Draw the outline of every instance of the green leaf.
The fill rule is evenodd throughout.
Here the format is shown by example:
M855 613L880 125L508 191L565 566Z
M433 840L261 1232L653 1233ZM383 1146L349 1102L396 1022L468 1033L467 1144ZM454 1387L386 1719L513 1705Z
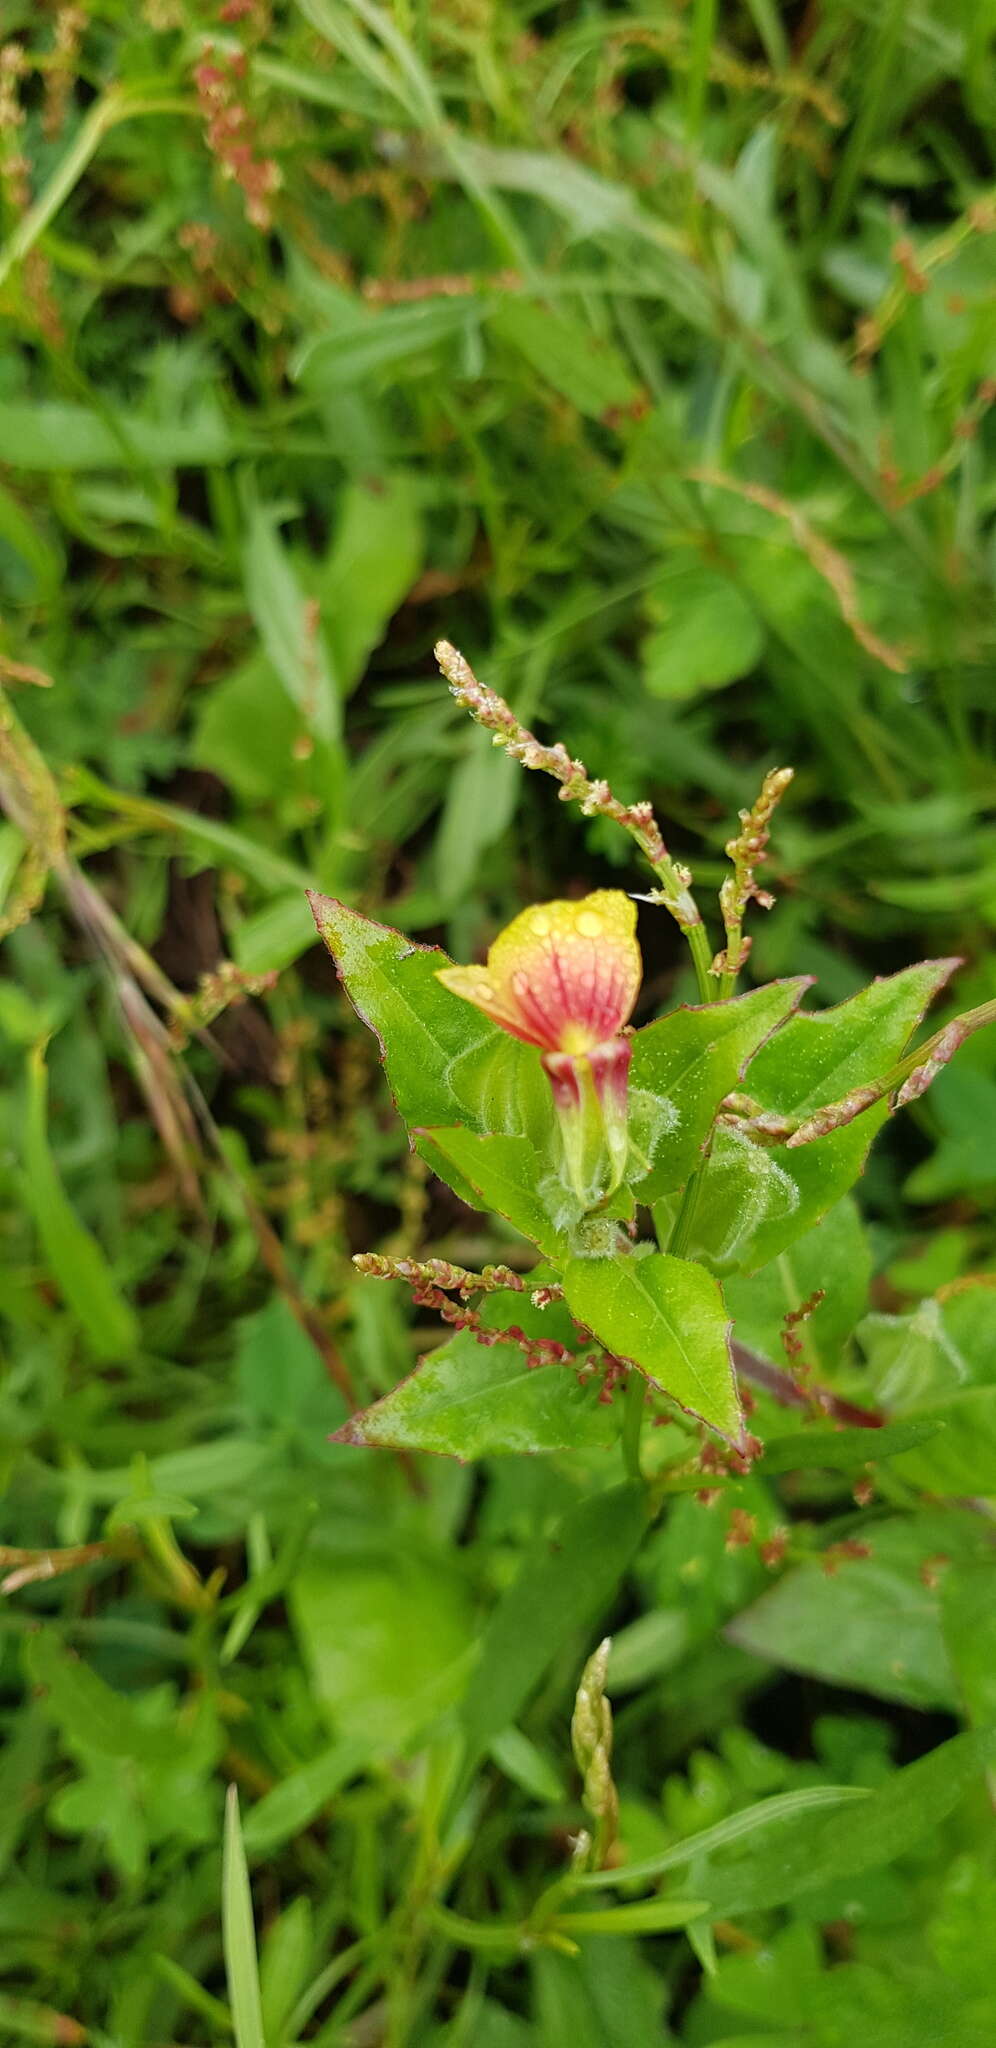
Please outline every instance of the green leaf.
M412 477L400 471L347 485L339 506L333 547L315 582L321 603L323 624L340 690L348 694L362 676L370 653L380 644L390 619L418 577L424 553L423 527Z
M871 1255L859 1212L851 1198L845 1198L818 1224L758 1272L750 1276L732 1275L724 1283L724 1295L733 1320L735 1338L780 1366L784 1364L786 1317L821 1292L823 1297L797 1330L805 1360L830 1373L839 1365L842 1349L865 1310L871 1273Z
M205 402L189 419L166 422L128 414L118 428L102 413L80 405L55 400L38 404L0 401L0 440L6 464L15 469L64 472L95 469L104 470L143 467L170 469L228 464L239 445L215 403Z
M588 1931L578 1953L566 1956L546 1947L536 1948L530 1959L535 2029L529 2036L529 2048L608 2048L665 2048L670 2033L662 2019L663 1984L661 1976L649 1960L635 1935L610 1937ZM475 2041L474 2048L490 2048L490 2044Z
M700 1860L707 1853L742 1841L770 1827L809 1813L864 1800L870 1795L864 1787L816 1785L765 1799L646 1858L610 1869L584 1872L570 1878L571 1893L652 1882L669 1871Z
M477 1130L505 1128L500 1117L515 1113L518 1077L528 1068L528 1048L519 1046L437 980L437 970L451 963L440 948L419 946L397 931L370 921L336 900L312 892L309 898L319 933L335 962L337 974L358 1015L378 1037L387 1076L397 1108L409 1126L446 1126L464 1121ZM506 1085L484 1088L481 1078L501 1069ZM488 1113L498 1120L489 1126L484 1119Z
M935 1426L940 1433L929 1449L911 1449L895 1467L901 1478L936 1495L996 1495L996 1295L986 1274L922 1300L908 1316L869 1315L858 1330L876 1400L890 1412Z
M433 865L441 904L450 911L468 894L476 876L483 853L502 837L511 822L522 781L516 764L506 752L494 748L487 732L471 727L461 758L449 777L443 809L433 853Z
M878 979L849 999L825 1011L798 1015L777 1038L760 1050L750 1069L750 1093L758 1095L764 1106L801 1116L811 1115L820 1107L839 1100L853 1089L876 1079L900 1056L930 1002L960 963L955 958L924 961L890 976Z
M267 1445L244 1436L226 1435L148 1460L148 1485L156 1495L189 1497L193 1500L210 1500L232 1493L243 1494L257 1479L268 1458ZM135 1472L131 1466L76 1469L63 1483L92 1503L112 1506L121 1501L128 1503L146 1498L144 1482L137 1496Z
M958 1735L889 1778L857 1807L815 1819L810 1815L797 1816L772 1829L763 1843L735 1859L721 1855L698 1862L694 1870L695 1889L708 1896L713 1919L766 1910L837 1882L852 1883L861 1873L896 1860L939 1826L996 1757L996 1729Z
M314 1692L338 1737L366 1745L379 1758L399 1751L422 1726L454 1701L461 1687L465 1656L472 1639L466 1591L462 1577L437 1557L426 1563L399 1546L389 1563L375 1555L324 1560L318 1555L297 1573L288 1592L291 1617L311 1671Z
M438 969L449 963L442 950L418 946L398 932L371 922L333 899L308 892L318 930L335 961L339 978L362 1020L376 1033L395 1103L410 1128L420 1131L419 1148L434 1168L470 1206L491 1206L554 1257L567 1256L559 1213L577 1216L552 1172L554 1139L552 1099L535 1051L508 1036L438 982ZM510 1131L528 1136L527 1147L505 1140ZM486 1145L474 1133L494 1133Z
M940 1575L941 1618L944 1638L955 1675L961 1703L971 1725L978 1727L996 1727L996 1569L992 1555L981 1560L949 1563Z
M233 936L233 955L239 967L249 974L283 970L307 950L314 940L314 923L305 895L298 889L274 897L258 911L237 924Z
M77 1318L87 1344L97 1358L110 1360L123 1359L135 1351L140 1341L136 1317L119 1290L111 1268L95 1238L77 1217L65 1194L49 1144L47 1130L47 1074L43 1049L39 1044L28 1054L27 1103L24 1132L25 1194L51 1274L69 1308Z
M235 1785L229 1785L226 1802L222 1886L222 1932L229 1997L236 2048L265 2048L251 1893L239 1821L238 1793Z
M469 295L373 310L345 292L336 306L330 292L324 296L327 312L326 331L307 342L293 362L290 374L308 390L320 393L335 392L376 381L389 371L396 375L404 369L416 374L431 367L433 353L442 344L476 333L486 308L482 300Z
M516 1727L511 1726L495 1737L489 1745L488 1755L512 1782L520 1786L533 1799L560 1806L566 1796L562 1777L542 1750Z
M293 749L304 728L301 714L280 681L271 660L259 649L206 692L198 705L190 756L193 763L218 775L250 806L285 796L288 788L307 787L302 778L302 763L295 759Z
M924 1298L907 1316L872 1314L864 1319L857 1333L866 1357L869 1375L879 1403L894 1413L920 1412L972 1387L996 1386L996 1290L991 1286L992 1275L968 1276L954 1291L943 1287L941 1295Z
M772 1439L766 1444L761 1470L766 1475L810 1469L857 1471L884 1458L892 1459L938 1436L942 1427L938 1421L911 1419L874 1428L813 1429L787 1432Z
M458 1178L451 1183L459 1190L465 1184L483 1207L498 1212L559 1267L570 1255L571 1241L566 1230L578 1211L550 1171L549 1156L545 1157L521 1137L494 1135L480 1136L459 1126L443 1130L436 1129L420 1133L420 1150L443 1179L452 1180L448 1167L455 1167Z
M632 1361L654 1383L724 1436L735 1440L740 1434L741 1417L729 1346L729 1326L720 1286L701 1266L661 1253L644 1256L618 1256L612 1259L572 1259L564 1272L565 1295L571 1311L612 1351Z
M594 419L633 405L640 394L620 354L611 344L599 339L579 320L547 305L534 304L522 297L507 297L491 317L488 331L522 355L533 370L583 414Z
M221 863L245 874L268 890L307 888L307 871L298 868L282 854L228 824L165 802L157 801L154 812L167 824L175 828L182 841L205 866Z
M267 1856L309 1827L350 1779L358 1774L378 1757L378 1744L357 1736L335 1743L282 1779L251 1808L244 1827L244 1840L247 1853L252 1856Z
M649 1203L681 1185L698 1165L721 1100L732 1091L762 1044L794 1011L810 983L806 976L766 985L727 1002L697 1007L684 1007L634 1033L630 1074L631 1118L635 1140L651 1160L651 1171L636 1184L640 1200Z
M720 1128L704 1176L694 1221L693 1248L718 1264L752 1271L770 1261L816 1223L844 1195L862 1171L872 1139L889 1113L880 1102L826 1137L797 1148L762 1146L740 1131ZM951 974L952 960L927 961L877 982L831 1010L794 1017L762 1047L748 1067L745 1088L765 1111L803 1118L877 1078L900 1056L930 1000Z
M279 515L275 508L255 504L251 510L243 556L243 567L247 601L267 654L288 695L313 737L328 746L338 738L341 722L339 691L328 660L316 606L313 615L279 531Z
M285 2036L285 2026L306 1983L315 1949L314 1913L311 1898L305 1893L299 1893L268 1926L263 1943L260 1967L262 2013L265 2037L268 2043L281 2042Z
M90 1753L123 1762L160 1766L172 1761L176 1750L176 1727L148 1722L134 1701L107 1684L90 1666L67 1651L50 1630L44 1628L26 1642L25 1658L31 1682L42 1691L45 1712L66 1735L78 1737Z
M479 1661L470 1678L461 1713L466 1749L464 1765L465 1780L473 1774L493 1739L516 1721L521 1710L562 1648L577 1634L598 1625L607 1604L616 1597L621 1580L635 1554L647 1525L648 1509L645 1488L628 1484L593 1496L570 1508L543 1542L531 1548L515 1581L503 1596L484 1630Z
M600 1402L600 1380L583 1386L567 1363L529 1369L517 1344L480 1345L470 1331L461 1331L440 1349L431 1353L408 1378L372 1407L352 1417L337 1433L337 1442L434 1452L467 1460L497 1454L548 1452L566 1448L610 1445L619 1434L618 1407Z
M981 1495L996 1498L996 1386L968 1388L942 1401L930 1402L911 1411L910 1418L938 1427L940 1434L926 1447L910 1449L894 1464L896 1473L911 1484L937 1496Z
M931 1560L966 1546L966 1537L952 1518L938 1513L876 1523L865 1535L871 1555L837 1559L832 1577L825 1574L818 1559L795 1568L729 1625L728 1634L741 1647L758 1656L817 1677L919 1707L953 1707L957 1696L941 1628L938 1589L928 1568Z
M681 551L649 595L649 606L657 624L642 644L645 685L653 697L679 700L721 687L749 673L757 664L765 647L765 631L752 605L734 581L692 554Z

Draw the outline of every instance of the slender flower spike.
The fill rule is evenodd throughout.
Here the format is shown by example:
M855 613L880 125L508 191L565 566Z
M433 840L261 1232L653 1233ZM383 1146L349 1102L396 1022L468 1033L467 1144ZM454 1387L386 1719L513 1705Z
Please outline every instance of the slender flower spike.
M563 1141L568 1177L584 1207L620 1184L627 1160L627 1087L631 1043L622 1033L634 1006L642 975L634 903L620 891L598 891L578 901L554 901L524 910L493 943L485 966L450 967L439 971L439 979L450 991L473 1003L509 1034L538 1049L551 1086Z

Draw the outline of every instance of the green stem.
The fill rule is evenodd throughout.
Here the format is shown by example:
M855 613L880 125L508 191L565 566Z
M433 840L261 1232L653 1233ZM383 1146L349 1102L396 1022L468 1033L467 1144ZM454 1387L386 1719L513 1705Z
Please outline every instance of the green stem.
M621 1442L624 1465L629 1476L638 1481L643 1477L640 1460L640 1444L647 1388L647 1382L637 1369L631 1367L625 1389L623 1421Z
M667 1247L668 1253L673 1256L684 1256L690 1241L704 1180L705 1170L708 1165L712 1147L712 1135L703 1150L701 1166L692 1173L685 1185L679 1208Z
M669 1255L679 1257L684 1255L690 1240L702 1184L702 1169L691 1174L684 1187L681 1202L667 1248Z
M522 1926L503 1923L484 1923L471 1920L440 1904L436 1904L429 1910L429 1922L436 1930L461 1947L508 1957L513 1956L521 1950L523 1942Z
M682 927L692 955L700 997L703 1004L710 1004L717 1000L716 982L711 972L712 960L708 937L704 924L700 920L693 924Z
M194 100L166 94L149 99L129 98L121 88L113 85L104 96L92 105L45 188L20 220L0 254L0 286L36 243L79 181L107 133L120 122L146 114L176 114L197 116L198 108Z
M715 1000L726 1001L734 994L738 977L737 971L726 970L720 975ZM738 923L727 928L727 937L726 954L727 958L739 958L742 941L742 926Z

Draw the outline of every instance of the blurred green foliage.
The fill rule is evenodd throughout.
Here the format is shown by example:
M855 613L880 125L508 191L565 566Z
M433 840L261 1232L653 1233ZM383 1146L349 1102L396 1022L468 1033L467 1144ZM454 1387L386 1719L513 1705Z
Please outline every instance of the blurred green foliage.
M15 2042L327 2044L327 2048L640 2048L661 2043L990 2048L996 1890L983 1732L994 1720L996 1049L981 1032L877 1156L860 1193L872 1251L848 1199L801 1248L736 1283L738 1327L763 1359L784 1365L784 1319L822 1285L805 1362L844 1394L946 1427L880 1461L872 1504L853 1467L747 1477L706 1507L690 1492L646 1538L605 1449L466 1467L328 1443L352 1405L387 1393L427 1344L393 1290L355 1282L348 1254L369 1246L481 1261L515 1254L405 1153L370 1040L340 1003L302 895L311 883L469 959L524 901L604 880L630 886L626 842L602 821L576 826L451 706L430 659L443 632L545 737L559 736L626 799L649 796L701 887L719 879L730 817L776 760L797 766L769 867L778 906L755 924L755 978L813 972L827 1001L929 952L967 957L951 1010L995 995L993 320L996 309L996 14L988 0L539 6L532 0L92 0L85 7L5 0L0 57L0 682L0 878L10 928L0 989L4 1355L0 1388L0 2035ZM490 1946L564 1869L582 1814L568 1726L579 1671L608 1628L621 1836L631 1860L660 1858L764 1798L857 1786L867 1799L695 1852L669 1900L725 1900L713 1933L590 1933L576 1955ZM648 1010L689 996L676 934L647 923ZM455 1788L457 1724L476 1768Z

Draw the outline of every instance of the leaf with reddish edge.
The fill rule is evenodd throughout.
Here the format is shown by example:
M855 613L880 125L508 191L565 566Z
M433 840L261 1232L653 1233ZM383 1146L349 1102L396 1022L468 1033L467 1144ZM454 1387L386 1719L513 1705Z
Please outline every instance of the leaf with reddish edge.
M701 1155L723 1098L736 1087L749 1063L766 1041L785 1024L812 983L811 976L776 981L727 1001L705 1006L686 1006L638 1030L631 1039L632 1055L629 1078L631 1127L637 1143L650 1160L650 1171L642 1178L631 1177L640 1201L650 1204L682 1184L701 1163Z
M454 997L437 979L438 969L452 964L443 950L418 944L400 932L366 918L339 901L312 891L309 900L318 931L335 963L338 978L358 1016L376 1035L395 1104L408 1127L463 1124L479 1132L530 1132L535 1144L543 1145L554 1124L548 1090L534 1050L510 1037L472 1006Z
M468 1005L456 1003L436 978L437 969L448 962L440 948L421 946L389 927L375 923L333 898L309 890L308 895L318 932L333 958L339 979L359 1018L375 1033L396 1105L407 1123L444 1124L469 1116L472 1108L464 1092L454 1089L449 1077L453 1062L473 1046L498 1046L502 1034Z
M564 1271L564 1293L571 1312L613 1353L633 1363L650 1381L732 1443L741 1439L742 1420L730 1350L730 1327L719 1283L699 1265L662 1253L606 1259L572 1258Z
M469 1331L460 1331L446 1344L429 1354L397 1387L366 1410L351 1417L332 1440L353 1445L429 1452L465 1460L503 1454L534 1454L574 1448L612 1445L620 1431L619 1401L602 1401L600 1378L582 1384L568 1362L529 1368L520 1347L508 1341L484 1348Z
M523 1136L479 1135L458 1126L417 1132L420 1151L439 1175L453 1184L453 1170L472 1191L479 1205L493 1210L534 1243L559 1268L570 1255L572 1244L571 1226L579 1213L562 1189L549 1183L549 1163Z
M758 1144L747 1132L721 1126L703 1177L688 1247L725 1269L754 1271L781 1253L836 1205L862 1172L873 1137L888 1116L888 1104L878 1101L849 1123L802 1147ZM943 959L923 962L875 982L846 1001L826 1011L796 1016L763 1046L751 1062L744 1086L765 1113L803 1119L870 1081L901 1056L928 1004L960 962Z
M775 1042L763 1047L750 1067L750 1093L758 1095L767 1107L805 1117L868 1082L873 1082L890 1059L899 1057L928 1006L961 962L957 956L920 962L888 977L877 977L868 987L832 1008L796 1017Z

